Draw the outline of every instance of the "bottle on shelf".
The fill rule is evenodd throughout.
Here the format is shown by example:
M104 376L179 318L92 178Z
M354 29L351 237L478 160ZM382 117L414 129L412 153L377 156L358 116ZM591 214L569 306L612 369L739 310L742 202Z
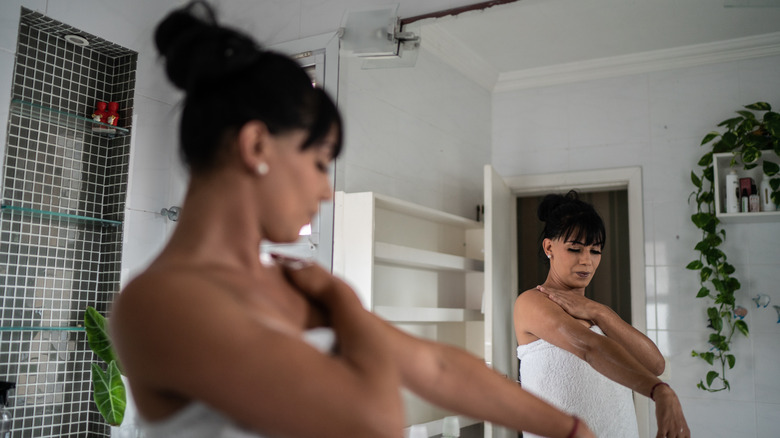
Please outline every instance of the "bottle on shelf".
M93 120L97 122L101 122L105 123L107 114L106 107L107 106L106 102L98 101L96 104L96 108L91 116Z
M760 212L760 198L755 184L752 184L751 189L751 193L749 197L749 212Z
M749 212L749 195L747 189L743 188L741 194L740 201L741 199L741 212L746 213L744 212Z
M0 382L0 438L11 438L12 434L13 419L10 411L7 407L8 397L8 392L16 386L15 382Z
M107 114L104 122L117 127L118 124L119 117L118 110L118 102L109 102L108 106Z
M776 211L776 204L772 201L771 196L773 192L769 182L770 178L768 175L764 174L760 185L760 189L761 211Z
M737 213L740 211L739 196L739 178L736 172L733 168L726 176L726 213Z

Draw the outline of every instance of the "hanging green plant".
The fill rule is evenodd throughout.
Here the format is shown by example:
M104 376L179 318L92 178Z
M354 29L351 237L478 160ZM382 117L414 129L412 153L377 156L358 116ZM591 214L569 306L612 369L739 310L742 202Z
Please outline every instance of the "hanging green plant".
M696 297L707 299L711 303L707 310L709 325L713 332L709 337L709 343L712 347L707 351L692 351L692 356L700 358L713 367L697 385L700 389L711 392L730 390L730 385L725 372L735 366L736 358L731 352L732 337L738 332L748 337L749 332L747 323L735 315L735 293L742 286L735 275L736 268L727 261L727 256L720 247L726 237L726 232L720 225L715 206L714 154L729 152L734 154L729 166L734 167L741 162L746 170L757 167L763 153L773 153L780 157L780 114L771 111L771 106L764 102L756 102L736 112L739 116L725 120L716 126L726 129L723 133L715 131L708 133L701 142L701 146L709 144L710 148L697 163L702 168L700 173L691 172L691 180L696 189L691 195L696 201L697 210L691 220L702 233L702 239L694 246L700 257L689 263L687 269L699 271L700 288ZM780 203L780 165L764 159L762 171L771 178L772 199L776 204ZM755 112L764 112L760 119Z

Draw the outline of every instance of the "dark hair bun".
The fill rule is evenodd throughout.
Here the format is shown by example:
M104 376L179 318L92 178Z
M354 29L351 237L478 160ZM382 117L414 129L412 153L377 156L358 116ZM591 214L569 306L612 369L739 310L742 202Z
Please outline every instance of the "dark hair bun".
M549 194L544 197L540 203L537 212L538 219L543 222L547 222L550 218L552 213L560 207L573 201L578 201L579 199L577 192L571 189L566 195L556 194Z
M171 13L159 24L155 33L155 44L159 52L166 59L166 72L172 83L181 89L188 91L201 84L217 81L225 75L247 66L256 60L258 53L256 45L251 39L236 31L217 25L214 12L209 5L201 1L196 1Z

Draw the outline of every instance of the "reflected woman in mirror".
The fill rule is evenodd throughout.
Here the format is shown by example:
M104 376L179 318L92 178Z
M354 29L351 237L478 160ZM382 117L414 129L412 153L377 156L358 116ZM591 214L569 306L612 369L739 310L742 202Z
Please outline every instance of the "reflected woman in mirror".
M290 58L260 48L244 34L217 24L210 6L197 1L169 14L157 27L154 41L164 59L168 78L185 93L180 129L181 151L191 175L177 227L159 256L124 288L114 304L110 321L112 336L148 438L176 437L401 438L405 424L400 391L402 386L454 412L551 437L594 437L586 424L529 394L513 382L487 368L484 362L462 350L407 335L364 309L352 288L316 264L282 258L261 259L260 242L295 242L300 228L310 221L321 203L332 197L328 168L341 149L342 122L333 100L321 89L312 87L307 73Z
M598 437L611 438L639 437L631 390L655 400L658 437L690 437L690 432L675 392L657 377L664 371L664 359L655 344L643 334L624 321L610 308L585 297L585 290L598 268L606 235L602 219L591 205L579 199L576 192L572 191L565 195L552 194L544 197L538 208L538 217L544 224L542 246L545 260L549 261L549 272L544 284L521 294L516 300L514 308L514 322L520 362L520 378L523 387L563 410L584 419Z

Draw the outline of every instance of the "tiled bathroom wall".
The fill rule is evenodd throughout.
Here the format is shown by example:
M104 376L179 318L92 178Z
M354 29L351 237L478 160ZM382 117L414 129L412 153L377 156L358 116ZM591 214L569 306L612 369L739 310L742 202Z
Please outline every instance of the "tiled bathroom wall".
M14 422L14 437L108 436L108 429L93 406L90 367L95 358L87 345L82 323L85 308L92 305L104 313L119 287L124 207L127 189L130 135L137 53L22 7L17 47L5 158L0 233L0 378L18 384L10 396ZM89 119L97 100L119 102L119 128L113 133L105 133L106 125L95 131ZM73 45L64 36L77 35L88 41L88 46Z

